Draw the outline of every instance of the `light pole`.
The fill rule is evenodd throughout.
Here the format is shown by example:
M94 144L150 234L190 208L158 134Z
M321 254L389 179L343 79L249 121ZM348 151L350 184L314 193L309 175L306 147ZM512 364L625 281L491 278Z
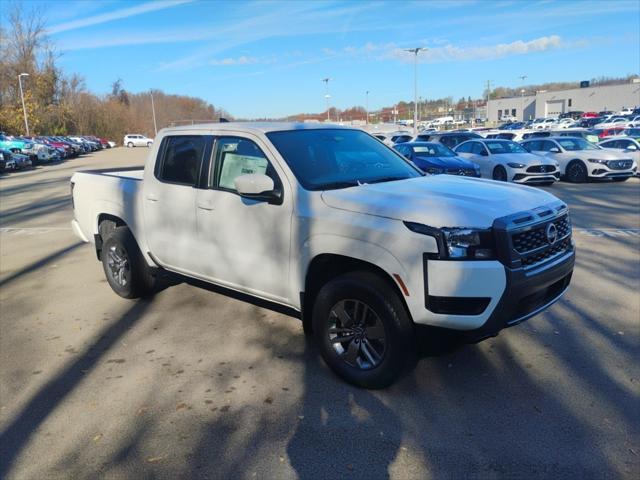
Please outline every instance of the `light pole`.
M522 121L525 121L524 102L523 98L525 90L526 89L522 88L521 89L521 103L522 117ZM524 87L524 81L527 77L526 75L522 75L517 78L520 78Z
M369 90L367 90L366 93L366 125L370 124L369 123Z
M21 84L21 79L24 75L24 77L28 77L30 75L27 73L22 73L18 75L20 92L21 96L23 110L25 125L26 132L26 136L29 136L29 128L28 124L26 108L24 99L22 83Z
M417 59L419 52L427 49L423 47L417 47L410 49L405 49L405 51L409 52L414 54L414 116L414 121L413 123L414 133L417 133L417 96L418 98L417 91Z
M329 105L329 101L330 97L328 87L329 82L332 78L328 77L322 80L325 84L325 97L326 101L327 117L327 122L331 121L330 120Z
M155 111L154 100L152 91L150 91L151 102L152 108L153 121L154 125L155 136L157 136L157 128Z

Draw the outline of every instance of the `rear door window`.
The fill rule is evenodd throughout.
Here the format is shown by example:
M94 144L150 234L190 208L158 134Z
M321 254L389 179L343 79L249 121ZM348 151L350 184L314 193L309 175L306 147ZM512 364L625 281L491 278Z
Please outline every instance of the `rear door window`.
M207 143L211 138L200 135L182 135L178 136L169 136L164 138L161 148L161 161L156 164L156 177L163 182L183 185L194 186L198 183L200 169L203 161Z

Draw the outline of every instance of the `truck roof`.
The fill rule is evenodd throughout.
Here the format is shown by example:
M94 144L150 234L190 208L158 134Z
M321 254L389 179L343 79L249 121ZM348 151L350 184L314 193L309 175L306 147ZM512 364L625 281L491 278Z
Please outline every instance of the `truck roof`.
M228 122L224 123L207 123L172 127L168 127L162 130L164 132L177 132L191 130L211 130L248 131L266 133L277 131L305 130L328 129L350 129L353 127L347 127L335 124L328 123L278 122Z

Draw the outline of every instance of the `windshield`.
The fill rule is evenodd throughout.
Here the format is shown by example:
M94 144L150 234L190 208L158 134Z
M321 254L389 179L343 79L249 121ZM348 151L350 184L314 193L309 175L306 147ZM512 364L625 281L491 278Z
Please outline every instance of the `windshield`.
M511 141L501 141L499 142L485 142L485 144L492 154L518 153L528 153L522 146L515 142Z
M428 144L421 144L413 146L413 150L417 157L452 157L457 156L452 150L445 146L441 144L435 143L430 143Z
M406 179L422 176L420 172L413 167L402 157L363 131L343 129L311 129L307 130L279 131L267 133L267 136L287 163L302 186L308 190L325 190L350 187L362 184Z
M562 147L564 149L568 151L589 150L598 150L598 147L585 140L581 138L566 138L564 139L559 139L558 142Z

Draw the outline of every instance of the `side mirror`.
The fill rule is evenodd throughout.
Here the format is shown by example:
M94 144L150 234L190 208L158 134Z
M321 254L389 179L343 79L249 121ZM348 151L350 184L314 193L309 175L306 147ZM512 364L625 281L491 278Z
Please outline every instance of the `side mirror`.
M635 151L639 149L634 145L635 144L630 144L627 148L628 151Z
M549 152L556 153L560 153L560 149L557 147L553 147L551 148L550 148Z
M262 201L266 201L271 204L282 204L282 192L275 189L273 178L263 174L246 174L238 176L234 180L234 184L238 192L242 197L253 200Z

